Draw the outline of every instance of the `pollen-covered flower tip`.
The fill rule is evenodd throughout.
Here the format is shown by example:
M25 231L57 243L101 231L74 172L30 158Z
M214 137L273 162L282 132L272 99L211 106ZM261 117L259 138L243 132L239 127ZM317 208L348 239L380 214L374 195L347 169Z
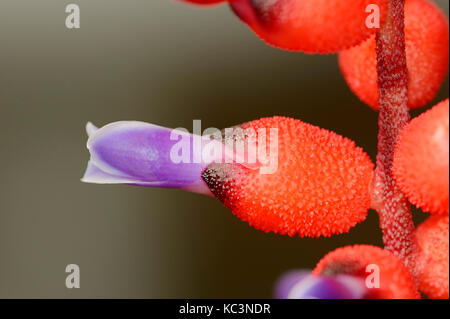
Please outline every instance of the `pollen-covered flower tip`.
M366 293L366 287L363 279L347 275L329 276L315 276L306 271L290 271L282 276L276 284L274 297L278 299L361 299Z
M345 232L366 218L370 203L369 187L373 173L373 165L367 154L352 141L333 132L288 117L271 117L248 122L238 126L244 130L249 130L254 132L276 130L276 139L270 140L266 148L275 146L274 150L277 154L277 170L269 174L262 174L257 170L240 165L224 163L213 163L203 172L203 178L210 188L212 193L239 218L259 230L292 236L296 235L311 237L328 236Z
M448 71L449 59L449 26L447 17L435 4L427 0L408 0L405 4L405 34L406 56L408 72L408 107L413 108L422 107L432 100L438 91ZM376 67L377 61L375 35L368 40L359 45L343 51L339 52L339 66L348 85L354 94L362 101L378 111L378 102L377 71Z
M398 257L383 249L375 246L367 245L356 245L339 248L329 253L322 258L312 273L317 276L327 276L350 275L364 280L367 289L364 298L373 299L415 299L420 297L415 283L408 269Z
M90 153L90 159L82 181L89 183L110 184L128 184L144 186L175 188L180 188L200 193L211 194L201 178L201 173L208 163L194 159L193 148L196 142L202 142L201 137L192 135L185 132L137 121L122 121L109 124L99 129L88 122L86 129L88 136L87 147ZM187 158L179 158L177 153L180 148L186 148Z
M449 216L432 215L416 229L416 235L420 250L419 262L421 262L423 271L420 277L420 290L430 298L437 299L449 299Z
M263 0L229 0L230 6L237 16L245 23L263 40L271 45L282 49L312 53L333 53L361 43L377 31L385 13L386 5L386 0L273 0L269 1Z
M449 214L449 100L447 99L414 119L408 124L404 128L401 132L397 143L394 155L393 170L394 176L401 189L412 203L417 206L428 212L438 214Z

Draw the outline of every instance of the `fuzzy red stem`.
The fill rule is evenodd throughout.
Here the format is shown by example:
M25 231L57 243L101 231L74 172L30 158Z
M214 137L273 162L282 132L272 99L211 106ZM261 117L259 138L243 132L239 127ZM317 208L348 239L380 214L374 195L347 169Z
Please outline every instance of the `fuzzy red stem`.
M417 279L419 268L416 264L418 248L414 236L414 226L409 202L396 184L391 171L395 145L398 136L401 130L409 120L408 105L408 77L406 61L404 26L404 6L405 0L389 0L387 16L376 37L377 66L379 99L379 125L377 167L375 171L373 189L373 208L378 211L380 218L380 226L382 230L385 248L401 258L407 266L413 276Z

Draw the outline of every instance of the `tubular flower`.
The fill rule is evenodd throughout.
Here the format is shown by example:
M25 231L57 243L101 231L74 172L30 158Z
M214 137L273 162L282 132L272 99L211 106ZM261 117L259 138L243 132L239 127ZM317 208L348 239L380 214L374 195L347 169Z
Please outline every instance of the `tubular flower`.
M310 272L302 271L292 271L283 275L279 280L275 289L275 298L280 299L361 299L366 293L365 281L356 277L345 275L339 275L334 277L326 276L313 276Z
M339 248L327 254L317 265L313 271L313 275L320 276L328 276L349 275L364 279L367 289L364 298L389 299L414 299L420 297L413 279L406 267L398 257L385 250L375 246L367 245L356 245Z
M372 175L373 165L368 156L351 141L336 134L302 122L298 120L282 117L272 117L249 122L233 128L231 133L225 128L225 139L198 136L176 131L183 138L170 138L174 132L169 129L140 122L116 122L97 130L90 125L87 130L90 134L87 145L92 157L82 181L97 183L121 183L145 186L180 188L204 194L213 194L238 217L258 229L283 234L317 237L321 235L326 236L347 231L357 223L365 219L370 203L369 186ZM188 150L189 156L183 161L174 162L179 153L173 149ZM206 153L210 155L204 158L205 148L211 143L220 150ZM194 147L197 143L205 146L200 151ZM196 157L201 157L201 161L194 162ZM239 146L245 146L243 152Z
M415 108L423 106L432 100L439 89L448 71L449 49L449 25L445 14L433 3L427 0L407 0L405 6L405 38L408 73L408 107ZM378 111L378 97L375 40L374 36L358 46L339 52L339 65L345 79L351 90L364 102L374 109Z
M201 137L188 134L184 132L170 129L142 122L128 121L122 121L109 124L99 129L88 122L87 131L89 136L87 144L91 157L86 171L82 181L90 183L113 184L117 183L144 186L175 188L180 188L199 193L210 194L209 190L201 179L201 173L209 163L201 161L194 161L193 147L196 143L205 143ZM187 159L181 159L176 156L179 149L186 149Z
M447 99L411 121L402 131L399 137L394 155L393 171L395 178L401 189L407 196L411 202L429 213L449 214L449 100Z
M270 117L242 124L240 128L257 132L272 129L277 129L277 157L278 167L274 174L262 174L257 170L247 168L241 165L221 163L210 165L202 175L214 195L238 217L252 226L266 232L313 237L324 236L346 232L357 223L365 219L370 204L369 185L372 177L373 165L368 156L350 140L329 131L304 123L299 120L283 117Z
M385 0L253 0L230 0L230 5L235 14L253 30L258 36L269 44L283 49L313 53L331 53L351 47L360 43L376 32L376 28L367 27L366 21L369 16L371 7L377 5L380 9L379 16L383 15L386 5Z
M431 298L449 299L449 216L444 216L436 215L430 217L417 228L416 235L421 252L420 256L420 260L423 264L423 273L420 278L420 290Z

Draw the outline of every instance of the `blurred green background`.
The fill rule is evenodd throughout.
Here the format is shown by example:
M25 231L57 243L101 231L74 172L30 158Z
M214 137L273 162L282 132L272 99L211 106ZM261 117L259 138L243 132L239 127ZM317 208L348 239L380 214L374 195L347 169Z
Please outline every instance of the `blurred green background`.
M344 235L319 239L290 238L257 231L235 217L215 199L177 190L84 184L79 181L89 157L86 147L85 122L91 121L100 126L116 120L141 120L165 126L192 128L192 119L202 119L202 127L227 127L264 116L287 115L335 131L354 140L374 158L376 152L377 114L360 102L348 89L340 73L334 55L316 56L280 51L265 45L234 16L226 5L207 8L199 8L172 0L73 0L81 8L81 29L71 31L65 27L65 7L71 1L45 0L1 0L0 5L0 116L1 121L0 194L0 297L49 298L148 298L271 297L274 282L284 271L295 268L312 268L324 254L335 247L356 243L382 244L376 213L370 212L367 220ZM71 263L79 264L81 271L81 288L69 290L65 286L65 266ZM448 97L448 79L434 101ZM449 1L441 0L440 4L448 14ZM424 214L416 213L416 219L423 219Z

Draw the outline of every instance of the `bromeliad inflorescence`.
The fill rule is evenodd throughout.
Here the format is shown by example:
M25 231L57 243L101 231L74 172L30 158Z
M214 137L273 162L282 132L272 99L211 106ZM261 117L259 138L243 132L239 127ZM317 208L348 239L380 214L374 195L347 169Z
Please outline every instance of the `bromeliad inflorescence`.
M220 131L210 131L204 134L191 134L182 129L171 129L140 122L115 122L98 129L91 124L87 124L88 146L91 156L83 181L94 183L119 183L142 186L179 188L216 197L238 217L259 230L292 236L320 237L343 233L364 220L370 208L378 210L385 248L363 245L343 247L327 254L312 272L293 272L283 276L276 288L276 298L419 298L419 290L433 298L449 298L448 198L449 188L449 109L448 98L409 123L408 109L424 106L434 97L448 71L449 28L447 19L437 6L426 0L185 0L196 4L205 5L228 2L233 12L267 43L281 49L317 53L338 53L340 68L351 90L364 102L379 112L378 156L375 168L367 154L352 141L333 132L290 118L278 116L259 119ZM416 231L412 220L410 202L432 214ZM379 278L368 278L367 270L379 272Z

